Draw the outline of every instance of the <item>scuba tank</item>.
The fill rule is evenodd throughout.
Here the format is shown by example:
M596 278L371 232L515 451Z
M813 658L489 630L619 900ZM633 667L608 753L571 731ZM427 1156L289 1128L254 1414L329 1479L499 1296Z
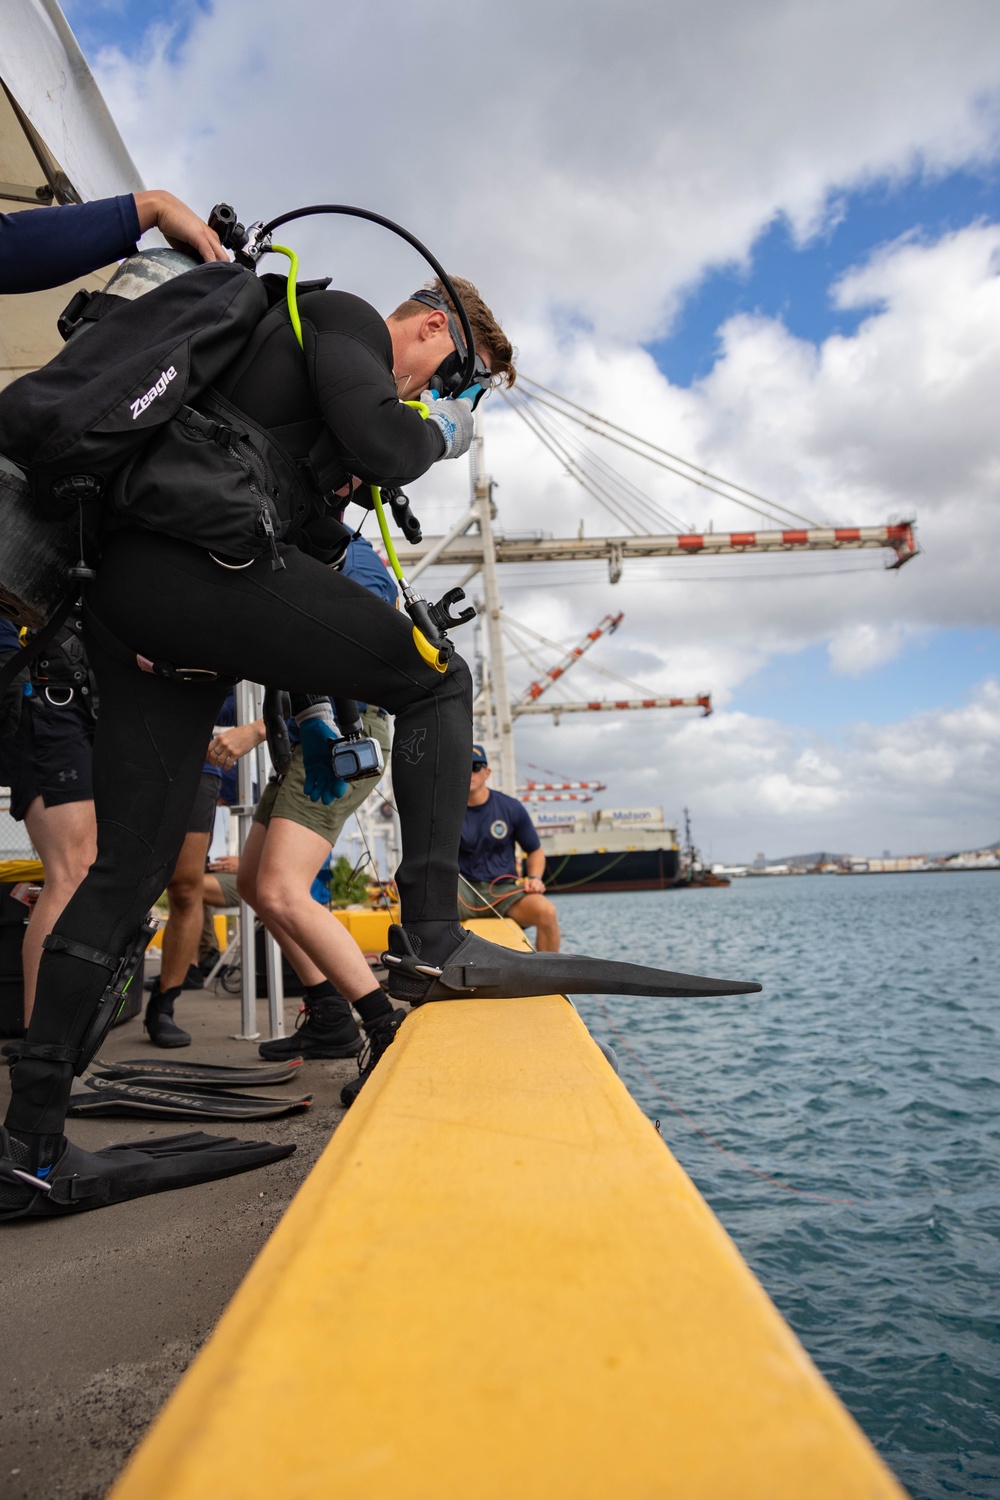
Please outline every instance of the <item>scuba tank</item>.
M113 296L122 301L133 301L158 286L201 265L200 260L171 248L154 248L138 252L122 261L101 292L78 291L57 319L57 328L64 340L68 342L102 317L102 310L109 310L105 299Z
M43 626L64 598L70 571L80 556L80 543L77 525L70 522L56 523L45 521L39 513L24 471L0 454L0 613L18 625L36 629Z

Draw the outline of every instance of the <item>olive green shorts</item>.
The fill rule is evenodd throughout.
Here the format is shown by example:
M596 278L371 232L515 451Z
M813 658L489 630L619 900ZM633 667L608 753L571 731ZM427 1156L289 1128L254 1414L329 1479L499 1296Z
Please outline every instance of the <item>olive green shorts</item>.
M515 885L513 880L504 878L492 884L488 882L472 882L463 877L459 880L459 919L474 917L504 917L526 894L519 880Z
M290 770L282 780L272 777L264 789L254 815L253 822L267 828L272 817L284 818L317 833L333 847L348 820L379 783L373 778L350 784L347 793L329 806L311 801L304 793L304 770L301 746L295 745ZM387 761L390 742L388 720L374 707L369 705L362 716L365 732L379 743Z
M236 872L209 871L217 882L220 888L223 898L223 905L229 907L239 905L239 898L237 890L237 876Z

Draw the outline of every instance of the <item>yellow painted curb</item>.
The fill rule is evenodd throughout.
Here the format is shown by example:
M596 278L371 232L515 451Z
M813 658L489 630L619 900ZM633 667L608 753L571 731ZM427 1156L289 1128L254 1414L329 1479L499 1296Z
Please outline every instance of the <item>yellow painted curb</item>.
M620 1500L897 1500L903 1493L813 1366L693 1186L561 997L452 1002L414 1011L298 1195L207 1344L108 1500Z

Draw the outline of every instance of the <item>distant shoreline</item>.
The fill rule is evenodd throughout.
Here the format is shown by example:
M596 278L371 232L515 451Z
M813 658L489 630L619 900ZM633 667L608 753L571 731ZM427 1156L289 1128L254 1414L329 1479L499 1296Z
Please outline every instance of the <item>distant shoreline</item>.
M947 874L1000 873L1000 865L985 866L944 866L932 868L920 868L904 870L854 870L820 871L808 869L784 871L778 874L768 874L763 871L747 871L745 875L733 876L727 867L723 867L725 873L736 879L772 879L795 878L802 876L831 876L839 878L845 876L895 876L921 874Z

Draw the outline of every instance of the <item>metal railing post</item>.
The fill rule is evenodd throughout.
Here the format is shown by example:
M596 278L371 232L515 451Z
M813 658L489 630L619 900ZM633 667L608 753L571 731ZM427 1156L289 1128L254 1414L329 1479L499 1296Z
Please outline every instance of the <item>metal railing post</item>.
M239 921L241 984L241 1016L240 1031L234 1039L252 1041L259 1037L256 1021L256 982L255 915L247 903L241 900L239 906ZM254 813L253 776L255 757L243 756L237 763L238 789L238 804L231 810L237 819L239 832L238 847L241 856ZM258 686L243 680L236 687L237 723L241 725L252 723L258 716Z

